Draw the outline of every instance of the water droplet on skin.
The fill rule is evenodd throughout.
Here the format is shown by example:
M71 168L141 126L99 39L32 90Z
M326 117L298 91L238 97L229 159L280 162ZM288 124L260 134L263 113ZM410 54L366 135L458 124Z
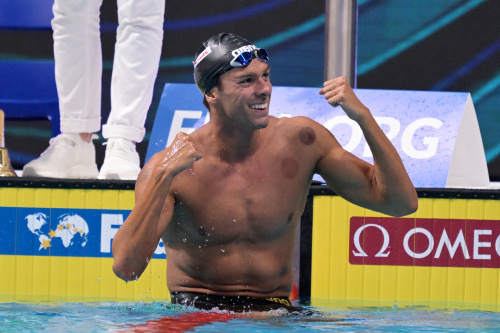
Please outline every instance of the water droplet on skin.
M220 252L225 253L225 250L223 249L220 250L222 251Z
M188 240L185 238L183 238L183 242L186 242Z
M236 219L233 219L232 222L236 222Z

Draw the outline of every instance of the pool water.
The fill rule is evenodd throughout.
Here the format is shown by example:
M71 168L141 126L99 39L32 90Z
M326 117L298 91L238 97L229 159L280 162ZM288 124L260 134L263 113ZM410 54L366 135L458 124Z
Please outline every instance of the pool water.
M500 332L500 313L487 311L467 310L437 309L425 306L398 306L396 302L392 307L371 306L367 307L352 307L323 301L320 307L311 306L309 302L296 302L305 309L305 313L287 313L284 309L263 313L235 314L215 310L209 311L200 311L167 302L67 302L63 303L53 302L22 302L0 303L0 332L37 332L41 331L60 332L239 332L403 332Z

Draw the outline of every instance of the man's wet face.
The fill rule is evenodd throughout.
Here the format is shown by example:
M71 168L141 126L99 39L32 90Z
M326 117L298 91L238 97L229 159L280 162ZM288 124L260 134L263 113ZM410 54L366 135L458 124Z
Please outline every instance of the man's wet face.
M252 125L255 129L266 127L269 120L269 107L272 90L272 86L270 80L270 69L268 64L254 59L247 67L235 68L223 74L220 78L220 86L215 88L224 113L230 118L242 124Z

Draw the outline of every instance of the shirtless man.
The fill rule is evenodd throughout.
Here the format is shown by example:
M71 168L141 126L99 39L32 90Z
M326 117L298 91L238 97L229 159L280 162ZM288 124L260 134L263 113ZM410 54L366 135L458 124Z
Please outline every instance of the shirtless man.
M403 216L414 212L419 204L416 192L397 152L375 121L369 110L357 98L345 78L330 79L319 92L333 106L340 106L348 116L359 124L373 153L374 165L364 162L343 149L332 134L323 126L306 117L280 118L269 116L269 106L272 89L267 51L257 48L245 39L232 34L221 34L208 39L195 55L195 80L204 97L204 103L210 110L211 121L189 135L180 132L171 146L154 155L144 167L136 183L136 204L126 221L118 231L112 245L114 260L113 269L117 276L126 281L137 279L145 269L160 240L164 242L168 259L167 282L174 303L179 302L207 308L238 302L248 306L277 301L286 303L292 287L292 261L296 227L303 212L312 178L315 173L320 174L336 193L349 201L366 208L394 216Z

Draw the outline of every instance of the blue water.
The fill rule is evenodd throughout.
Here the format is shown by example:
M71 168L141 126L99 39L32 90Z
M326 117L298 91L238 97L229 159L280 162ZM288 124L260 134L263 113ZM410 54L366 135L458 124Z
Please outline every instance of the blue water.
M324 301L321 308L303 305L305 309L313 311L312 315L288 313L280 310L263 313L252 313L233 318L231 314L221 313L217 310L207 311L199 311L166 302L141 303L111 302L60 303L56 302L17 302L13 303L0 303L0 332L38 332L42 331L59 332L236 332L357 332L500 332L500 313L487 311L469 310L436 309L421 306L363 307L338 306Z

